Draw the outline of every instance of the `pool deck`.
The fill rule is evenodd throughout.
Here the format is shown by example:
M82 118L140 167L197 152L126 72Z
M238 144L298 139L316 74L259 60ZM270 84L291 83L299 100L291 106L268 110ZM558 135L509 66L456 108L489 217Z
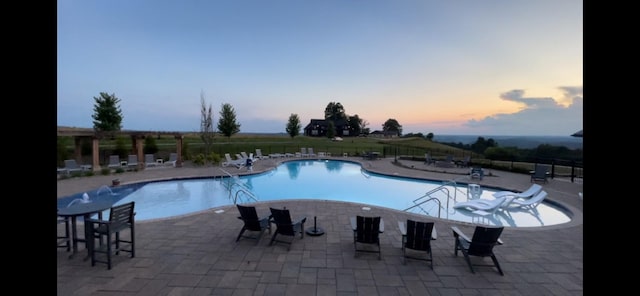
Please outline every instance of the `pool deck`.
M473 233L473 224L430 218L395 210L370 206L370 210L363 210L363 204L317 200L292 200L255 203L259 214L267 214L270 207L287 207L294 218L307 216L306 229L313 227L314 216L325 235L296 237L289 252L284 244L269 245L270 235L266 232L260 241L245 239L234 242L242 225L235 206L223 207L174 218L136 222L136 258L129 258L126 254L114 256L111 270L99 263L92 267L90 261L83 261L86 251L81 243L79 255L69 258L69 253L62 249L57 251L57 295L367 295L583 295L583 200L579 195L583 190L582 180L550 179L543 187L549 194L547 199L558 203L573 212L572 221L564 224L529 228L505 228L501 236L504 244L495 247L494 251L505 274L501 277L494 267L475 267L475 274L471 273L462 255L454 256L454 242L451 226L457 226L470 237ZM361 162L365 169L378 173L435 180L449 180L522 191L531 185L529 175L487 169L482 181L468 179L468 168L442 168L425 165L421 162L402 160L398 164L391 158L368 161L361 158L350 157L345 159ZM123 184L143 181L224 175L218 167L196 167L186 162L183 167L152 168L136 172L128 172L117 175L73 178L58 181L57 196L61 197L110 185L112 179L119 178ZM402 263L401 236L396 223L408 218L435 222L438 238L432 242L434 269L430 269L425 262L413 260ZM381 235L382 259L378 260L375 254L360 253L354 258L353 237L348 218L356 215L381 216L385 222L385 231ZM284 159L255 161L252 173L231 167L223 168L233 174L257 173L271 169ZM490 258L471 258L474 263L491 264Z

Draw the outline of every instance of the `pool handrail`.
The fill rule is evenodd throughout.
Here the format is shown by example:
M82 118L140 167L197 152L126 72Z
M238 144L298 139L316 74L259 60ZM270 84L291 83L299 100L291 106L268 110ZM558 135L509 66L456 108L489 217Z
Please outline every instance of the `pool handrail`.
M252 193L250 189L246 187L243 183L239 182L235 182L239 179L239 175L233 175L221 168L219 168L220 170L228 176L228 181L227 188L229 191L229 200L233 199L233 204L237 204L238 196L239 193L242 192L248 196L257 203L258 199L253 193ZM235 192L235 196L231 196L233 195L233 187L236 186L241 187ZM221 184L222 182L224 180L221 180Z
M408 211L413 208L417 207L421 210L427 215L428 215L428 212L424 210L421 206L423 204L428 202L432 200L434 200L437 202L438 206L438 218L441 218L441 211L442 207L441 202L437 197L432 197L418 204L416 204L404 210L404 211Z

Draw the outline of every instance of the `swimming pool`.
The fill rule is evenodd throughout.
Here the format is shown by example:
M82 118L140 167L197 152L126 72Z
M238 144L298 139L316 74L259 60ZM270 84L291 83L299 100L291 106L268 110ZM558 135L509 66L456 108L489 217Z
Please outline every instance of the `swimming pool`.
M272 170L262 173L237 177L217 178L199 178L142 183L110 188L104 186L94 192L87 192L91 198L110 199L117 204L136 201L136 217L138 221L178 216L214 208L232 205L237 197L239 203L249 202L294 199L311 199L353 202L399 210L413 208L408 211L435 217L465 222L516 227L529 227L555 225L569 222L570 218L560 209L548 203L541 204L533 211L520 210L498 211L494 215L481 216L462 209L457 210L452 208L454 203L467 200L467 183L431 181L384 175L368 172L355 162L339 160L287 160ZM416 199L424 196L428 191L435 191L430 197L435 197L439 202L433 201L427 202L418 207L414 207ZM492 193L502 189L483 187L480 198L492 199ZM64 206L82 194L59 199L58 206Z

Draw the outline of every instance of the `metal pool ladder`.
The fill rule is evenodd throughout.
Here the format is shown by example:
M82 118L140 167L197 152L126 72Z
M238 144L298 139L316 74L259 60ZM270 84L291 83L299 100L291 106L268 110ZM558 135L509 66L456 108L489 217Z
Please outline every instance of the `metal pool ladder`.
M446 194L447 198L446 209L444 210L449 210L449 201L453 198L454 201L456 200L457 192L458 188L456 180L452 180L448 181L444 181L443 184L427 192L423 195L413 200L414 205L410 206L402 211L408 211L412 209L416 208L423 212L424 214L429 215L428 211L424 210L423 205L431 202L435 202L438 207L438 218L441 218L441 210L444 209L441 202L439 198L434 196L437 193L442 193ZM453 197L452 196L448 187L446 186L453 186L454 188Z
M252 193L250 189L246 187L244 183L240 182L238 175L233 175L221 168L219 169L223 172L228 176L221 179L221 184L225 185L229 192L229 199L233 201L233 204L237 204L239 197L245 197L245 202L248 199L257 202L258 198ZM234 188L236 188L235 195L234 194ZM223 179L227 179L226 183Z

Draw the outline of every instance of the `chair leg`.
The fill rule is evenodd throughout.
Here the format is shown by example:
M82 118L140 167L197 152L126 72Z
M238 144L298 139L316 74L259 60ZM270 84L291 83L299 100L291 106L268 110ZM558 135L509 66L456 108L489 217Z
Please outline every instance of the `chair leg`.
M460 250L460 245L457 235L455 238L454 255L455 256L457 256L458 252L459 248Z
M93 223L88 222L90 223L85 222L84 228L85 246L87 249L90 255L91 259L91 265L95 267L96 260L95 239L94 230L93 226L94 227Z
M112 269L111 268L111 262L112 256L111 258L112 252L112 242L111 233L109 232L107 236L107 254L106 252L107 260L108 270Z
M118 255L119 255L120 251L120 233L119 231L115 233L115 254Z
M492 259L500 274L500 275L504 276L504 274L501 268L495 255L493 253L491 256L491 260Z
M468 254L463 250L462 250L465 260L467 263L471 271L471 272L475 274L475 272L472 265L471 260Z
M131 258L134 258L135 256L135 229L133 221L130 230L130 236L131 234L130 240L131 254Z
M239 233L237 237L236 242L238 242L242 236L246 229L244 226Z
M63 236L58 236L58 248L65 248L67 252L71 252L71 244L70 225L70 221L68 217L64 217L61 221L59 219L59 224L60 222L65 225L63 226L65 227Z
M406 249L404 245L404 243L402 247L403 259L403 265L406 265Z
M356 258L358 253L357 244L356 238L354 235L354 258Z

